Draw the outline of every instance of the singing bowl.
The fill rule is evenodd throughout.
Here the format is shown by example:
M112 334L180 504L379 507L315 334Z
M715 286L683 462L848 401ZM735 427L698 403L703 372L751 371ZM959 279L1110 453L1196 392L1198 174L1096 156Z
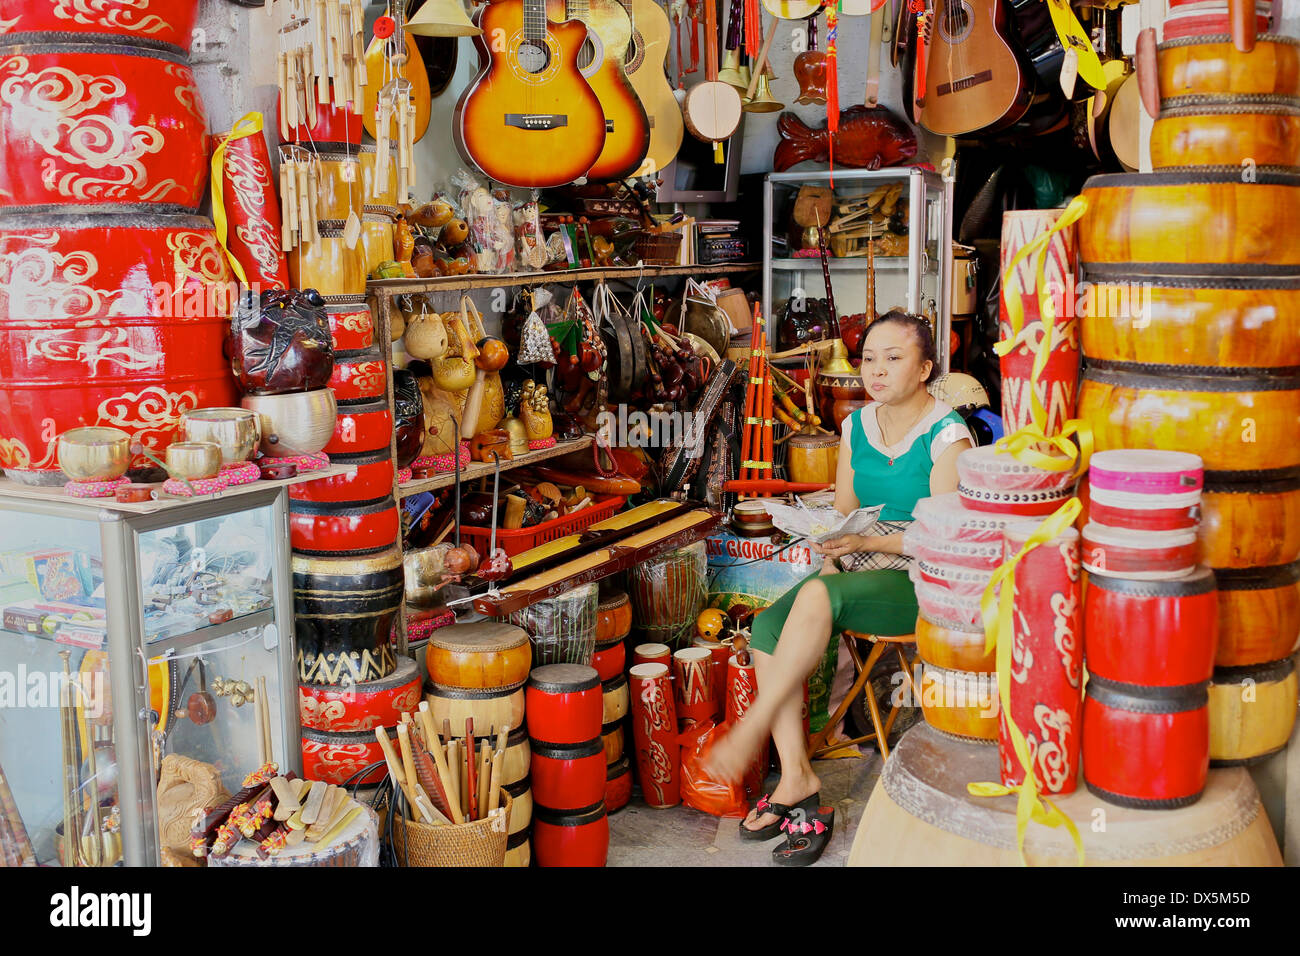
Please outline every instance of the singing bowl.
M1287 657L1295 651L1300 640L1300 562L1287 565L1215 571L1219 592L1219 641L1215 660L1218 667L1254 665Z
M356 297L352 302L331 302L326 304L325 311L331 334L334 349L338 352L354 351L371 348L375 342L374 320L370 308L363 297Z
M354 469L345 473L289 486L289 498L308 502L347 504L363 503L392 494L395 473L392 460L385 448L355 455L331 455L331 465Z
M331 437L324 446L324 450L328 455L343 454L356 454L367 451L390 448L393 424L387 401L379 400L339 408Z
M1160 98L1203 94L1212 95L1234 94L1300 96L1300 44L1294 38L1275 35L1259 36L1251 53L1239 52L1228 37L1211 35L1170 41L1158 45L1157 69Z
M216 442L200 441L196 442L178 442L170 444L166 451L166 464L169 475L173 478L191 481L196 481L214 477L219 473L222 462L221 448Z
M1154 169L1208 166L1231 166L1240 168L1248 161L1256 168L1292 168L1300 166L1300 100L1292 100L1290 105L1261 108L1244 99L1229 97L1211 107L1199 106L1163 110L1153 125L1150 140L1151 161Z
M525 701L524 688L509 690L494 688L475 690L446 687L428 681L425 686L425 698L431 709L436 727L441 731L444 720L449 721L452 728L464 728L466 719L473 719L475 728L498 728L504 726L515 728L523 726Z
M384 182L379 184L376 192L376 175L377 145L368 144L360 147L360 156L363 190L363 205L395 206L398 182L396 144L390 148L390 161L388 165L388 174Z
M927 664L922 670L920 694L923 714L928 724L941 732L974 740L997 741L999 733L999 706L996 674L988 672L977 672L947 669Z
M1118 276L1094 282L1079 318L1083 353L1090 359L1163 365L1258 369L1300 366L1300 324L1290 318L1300 313L1300 278L1278 278L1139 276Z
M1079 257L1090 277L1104 278L1105 266L1122 266L1128 272L1165 275L1194 264L1200 275L1253 275L1294 272L1300 263L1300 248L1287 224L1295 222L1300 214L1300 175L1258 172L1252 182L1244 182L1240 168L1231 171L1171 172L1091 176L1084 184L1082 192L1090 206L1078 224Z
M431 680L438 685L463 688L494 688L509 690L521 687L527 679L532 659L531 645L526 630L499 622L485 621L440 628L432 633L426 646L426 668Z
M1216 671L1209 690L1209 749L1211 764L1219 767L1254 763L1285 748L1295 723L1297 710L1297 679L1294 660L1288 659L1253 667L1224 668Z
M364 557L328 558L294 556L292 563L294 598L294 624L299 663L299 681L321 684L382 679L392 672L395 662L389 658L386 666L384 651L389 645L392 620L401 604L403 583L401 551L396 549Z
M1281 436L1293 435L1300 410L1300 379L1256 375L1188 376L1175 373L1171 367L1111 364L1107 367L1090 366L1084 373L1077 414L1092 427L1096 449L1141 448L1172 448L1200 455L1207 471L1268 472L1300 466L1300 442L1282 440Z
M985 635L982 630L966 631L932 623L923 616L919 616L915 626L915 632L919 654L924 663L949 670L971 671L987 673L996 670L996 651L985 651Z
M323 296L357 296L365 293L367 273L360 243L349 250L343 237L343 223L335 221L322 221L318 226L320 238L309 242L303 241L287 255L291 284L295 289L316 289Z
M387 387L387 365L378 349L371 348L366 350L347 352L336 352L334 356L334 367L328 386L333 390L337 402L344 404L364 402L384 397Z
M105 427L85 427L71 429L58 437L58 465L68 478L77 482L104 482L115 481L125 475L131 463L131 436L120 429Z
M1201 516L1198 530L1201 549L1199 559L1201 563L1219 569L1262 567L1288 564L1300 560L1300 477L1280 481L1233 484L1223 483L1207 483L1201 496Z
M391 496L375 502L341 505L334 503L319 504L297 500L290 501L290 539L293 550L305 554L328 555L360 554L388 549L398 542L400 531L400 518L395 501Z
M376 727L392 727L400 723L402 715L417 709L421 696L421 680L414 660L401 656L393 673L379 680L338 686L299 683L299 713L301 727L319 730L339 732L371 731Z
M362 192L363 188L360 161L356 153L330 152L317 149L317 161L313 166L317 189L316 216L318 220L344 221L353 212L360 214L363 205Z
M336 428L338 411L333 391L327 388L305 392L265 396L245 395L241 401L242 407L254 412L259 416L261 428L260 451L268 457L290 457L316 454L327 447Z
M4 109L0 111L0 202L7 206L72 206L108 203L169 205L193 211L202 203L207 180L208 134L205 109L186 56L178 52L119 43L23 44L3 48Z
M260 440L259 417L250 410L242 408L203 408L182 413L180 434L185 442L212 442L220 447L222 464L244 462L252 458Z

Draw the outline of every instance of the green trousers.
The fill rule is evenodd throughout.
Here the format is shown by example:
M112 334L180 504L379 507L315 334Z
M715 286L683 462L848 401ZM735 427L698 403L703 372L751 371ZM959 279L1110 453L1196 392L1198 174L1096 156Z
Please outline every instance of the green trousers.
M813 574L789 590L773 604L755 616L751 630L751 647L768 654L774 653L782 630L799 591L811 580L820 579L828 590L832 619L832 635L848 629L865 633L892 636L914 633L918 610L914 587L906 571L897 570L869 570L825 575Z

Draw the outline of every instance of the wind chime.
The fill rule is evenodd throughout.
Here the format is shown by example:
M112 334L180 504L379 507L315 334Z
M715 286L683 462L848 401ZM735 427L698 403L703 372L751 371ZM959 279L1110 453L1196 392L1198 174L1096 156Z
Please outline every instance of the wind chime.
M320 239L317 211L318 158L309 151L288 144L279 148L279 191L281 206L282 251L289 252L301 244L310 244Z
M388 41L385 46L384 83L378 94L375 119L375 137L377 145L376 169L374 178L375 188L381 183L389 182L392 138L395 124L397 145L397 204L405 205L411 204L411 192L415 185L414 144L415 140L416 110L412 82L402 73L407 61L404 20L404 3L398 3L395 8L389 8L393 15L379 18L375 25L375 37Z
M291 131L300 125L315 126L318 104L359 112L368 78L364 62L364 12L360 0L292 0L289 6L289 22L279 30L278 74L281 103L280 131L282 140L292 141Z

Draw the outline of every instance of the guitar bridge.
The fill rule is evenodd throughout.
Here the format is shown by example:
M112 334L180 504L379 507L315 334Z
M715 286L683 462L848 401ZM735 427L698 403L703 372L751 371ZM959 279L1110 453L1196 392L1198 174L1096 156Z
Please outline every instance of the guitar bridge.
M527 130L549 130L568 126L568 117L564 114L516 114L505 114L505 125Z

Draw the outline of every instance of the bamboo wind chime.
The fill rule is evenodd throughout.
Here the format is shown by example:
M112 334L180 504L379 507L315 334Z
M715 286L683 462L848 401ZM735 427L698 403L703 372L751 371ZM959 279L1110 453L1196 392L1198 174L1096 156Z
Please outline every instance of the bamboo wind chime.
M359 112L364 99L364 89L368 82L364 59L364 12L361 0L294 0L289 4L290 20L279 32L278 75L281 101L280 130L282 141L292 141L291 131L301 125L315 126L318 104Z
M282 251L288 253L299 245L307 245L320 240L317 206L318 159L309 151L294 146L281 146L279 153L280 163L279 178L281 209Z
M415 140L416 112L412 83L402 73L407 61L404 4L399 2L392 9L392 32L385 45L384 84L379 91L376 106L375 138L377 146L375 185L388 182L393 128L395 123L397 144L397 205L409 205L415 184L414 144Z

